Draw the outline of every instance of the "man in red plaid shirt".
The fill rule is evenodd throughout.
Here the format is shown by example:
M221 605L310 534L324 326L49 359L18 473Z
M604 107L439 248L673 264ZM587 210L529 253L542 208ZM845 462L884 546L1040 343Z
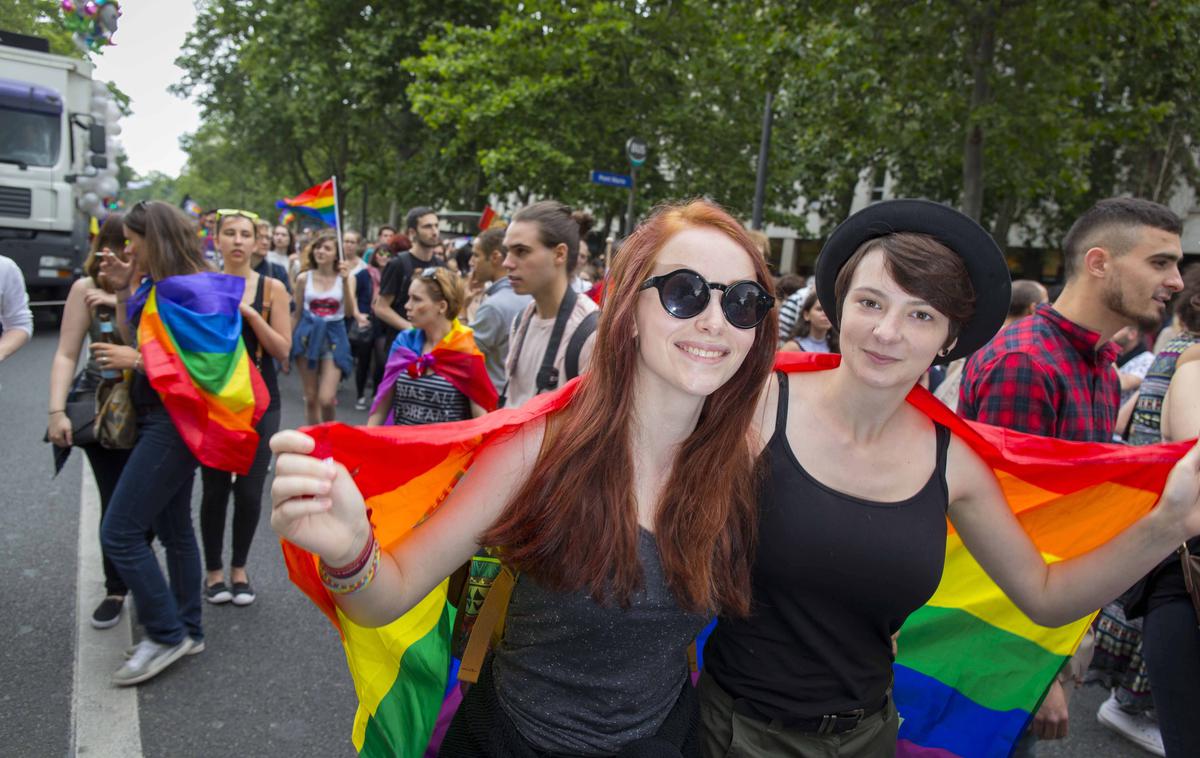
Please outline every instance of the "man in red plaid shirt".
M1169 298L1184 287L1180 273L1182 220L1166 207L1150 201L1130 198L1113 198L1098 202L1075 222L1063 242L1066 283L1054 305L1040 305L1033 315L1005 328L968 360L960 388L959 414L965 418L1005 428L1066 440L1108 442L1112 439L1119 403L1119 380L1114 363L1120 351L1110 338L1127 324L1153 331L1160 326ZM1031 734L1046 740L1067 736L1068 694L1060 682L1072 676L1069 664L1049 691L1031 727ZM1023 740L1016 754L1032 748L1032 741Z

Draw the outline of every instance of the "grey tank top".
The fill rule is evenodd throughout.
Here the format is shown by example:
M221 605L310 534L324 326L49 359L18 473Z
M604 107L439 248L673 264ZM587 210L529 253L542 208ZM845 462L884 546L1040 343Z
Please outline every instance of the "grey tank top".
M686 649L709 619L680 609L666 583L653 534L640 529L639 551L644 577L643 587L633 595L629 609L595 603L586 590L572 593L549 592L524 574L519 577L508 608L504 638L493 655L493 676L499 701L523 737L538 750L589 756L613 754L632 741L653 735L667 717L689 675Z

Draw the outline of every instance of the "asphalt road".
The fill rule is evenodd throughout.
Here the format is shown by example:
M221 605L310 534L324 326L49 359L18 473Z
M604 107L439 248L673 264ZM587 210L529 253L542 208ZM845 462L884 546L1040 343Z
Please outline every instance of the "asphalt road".
M74 453L63 472L54 478L49 447L41 441L45 427L48 371L58 335L46 327L19 354L0 364L0 539L0 594L5 612L0 615L0 670L4 684L0 698L0 754L17 757L105 755L82 744L88 708L107 704L87 702L87 650L76 639L94 639L114 650L129 644L129 625L97 632L86 625L92 605L76 607L77 594L100 593L101 566L80 564L81 455ZM248 567L259 598L251 607L204 606L207 651L185 659L138 689L135 696L111 689L105 681L90 681L101 700L129 700L130 708L114 728L131 732L140 742L141 755L166 758L242 756L351 756L350 732L356 702L336 632L288 581L277 542L264 511ZM1039 745L1038 755L1048 758L1098 758L1147 755L1096 723L1095 713L1106 694L1092 687L1074 696L1070 736L1064 741ZM303 424L298 377L284 377L282 383L284 428ZM366 412L354 412L352 391L346 382L339 395L339 419L364 424ZM193 514L198 512L199 485L193 491ZM137 753L123 752L118 758L139 758Z

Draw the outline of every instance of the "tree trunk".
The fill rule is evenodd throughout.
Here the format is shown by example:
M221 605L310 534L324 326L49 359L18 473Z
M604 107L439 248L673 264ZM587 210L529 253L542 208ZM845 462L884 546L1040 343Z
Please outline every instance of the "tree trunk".
M976 43L968 55L973 82L968 113L968 126L963 155L963 190L962 211L976 221L981 220L984 195L984 127L976 119L976 112L991 100L990 74L994 61L996 16L994 8L990 6L975 18L977 36Z
M1015 197L1009 196L1002 199L991 233L1001 250L1007 253L1008 249L1008 237L1017 209L1017 203Z

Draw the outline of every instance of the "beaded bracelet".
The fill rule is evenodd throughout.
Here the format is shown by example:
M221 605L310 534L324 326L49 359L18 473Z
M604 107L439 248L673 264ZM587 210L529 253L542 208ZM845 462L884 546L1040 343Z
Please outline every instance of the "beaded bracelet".
M344 581L352 576L340 578L332 576L322 562L319 567L319 572L322 582L331 593L342 595L348 595L359 591L371 583L376 575L380 560L380 548L373 534L369 543L370 549L370 561L366 571L361 574L357 581L348 584Z

